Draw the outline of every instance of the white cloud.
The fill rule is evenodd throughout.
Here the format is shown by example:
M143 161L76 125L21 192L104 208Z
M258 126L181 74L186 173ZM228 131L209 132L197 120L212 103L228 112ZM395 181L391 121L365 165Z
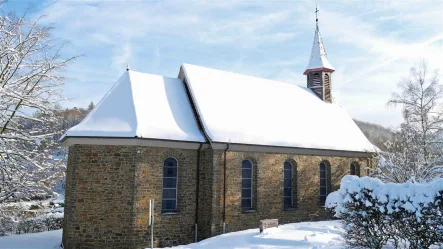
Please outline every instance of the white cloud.
M120 46L116 46L113 51L112 64L113 69L116 71L121 71L125 68L126 68L129 63L130 66L131 59L133 55L132 50L131 44L127 42Z
M49 14L45 21L56 25L55 35L72 41L76 54L88 54L83 63L76 64L71 69L80 79L77 87L87 87L98 96L103 95L128 63L135 69L147 72L176 76L179 64L186 62L199 64L256 76L280 80L290 83L305 85L304 69L307 64L315 25L314 6L313 2L251 1L76 1L60 0L50 4L43 12ZM354 117L387 125L397 124L402 120L396 111L386 109L385 105L401 76L406 76L410 67L421 58L428 60L431 68L443 69L443 1L406 2L400 1L392 2L380 1L362 2L346 1L320 2L320 27L330 61L337 69L332 78L333 94ZM95 86L90 86L88 81L92 76ZM68 94L77 95L68 87Z

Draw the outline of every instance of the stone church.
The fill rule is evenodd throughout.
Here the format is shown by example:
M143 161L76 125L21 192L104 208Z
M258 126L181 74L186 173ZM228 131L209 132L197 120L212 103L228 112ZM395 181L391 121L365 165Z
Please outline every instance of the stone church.
M160 247L189 243L224 233L258 227L259 220L271 218L285 223L326 219L327 215L323 207L327 195L339 187L340 180L345 174L364 175L374 164L373 154L376 149L366 138L346 111L334 101L331 94L333 67L328 61L317 24L308 67L304 71L307 81L306 87L188 64L181 65L177 79L127 70L97 105L81 123L67 131L62 139L69 148L63 242L65 248L144 248L150 246L149 202L154 199L155 207L154 245Z

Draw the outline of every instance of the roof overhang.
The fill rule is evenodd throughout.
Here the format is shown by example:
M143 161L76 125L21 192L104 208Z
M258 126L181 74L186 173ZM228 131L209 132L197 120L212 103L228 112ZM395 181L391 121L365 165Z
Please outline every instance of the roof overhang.
M83 145L101 145L124 146L131 146L154 147L161 147L181 149L198 149L201 144L205 144L205 142L178 141L173 140L151 139L147 138L129 137L74 137L65 137L62 141L64 146Z
M203 143L202 149L206 149L211 147L208 143L181 141L166 140L143 138L104 137L65 137L63 144L66 146L71 146L79 144L82 145L101 145L124 146L158 147L182 149L199 149ZM288 147L264 145L240 144L213 142L212 144L212 149L217 150L225 150L229 148L230 151L249 152L256 152L282 154L311 155L309 156L333 156L342 157L365 158L372 158L375 152L351 151L335 150L292 147Z
M306 75L310 72L315 71L332 72L331 73L335 71L336 70L328 68L322 67L321 68L307 69L305 70L304 75Z
M254 152L272 153L279 154L291 154L313 156L328 156L347 157L370 158L374 157L375 152L353 151L334 150L326 149L303 148L297 147L289 147L277 146L263 145L241 144L231 144L212 142L212 149L220 149L224 150L229 147L229 151Z

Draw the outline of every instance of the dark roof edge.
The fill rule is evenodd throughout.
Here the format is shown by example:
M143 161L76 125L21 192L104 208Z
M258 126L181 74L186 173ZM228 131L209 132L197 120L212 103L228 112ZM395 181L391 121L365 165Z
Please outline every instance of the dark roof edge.
M229 151L259 152L269 153L290 154L306 155L317 156L330 156L353 157L366 157L364 158L373 157L376 153L374 152L366 151L353 151L341 150L325 149L311 148L295 147L281 146L269 145L247 144L234 143L218 142L213 142L213 149L225 149L229 146Z
M67 146L78 144L110 145L147 146L158 147L192 149L197 149L201 144L205 144L209 146L208 142L188 141L184 141L161 139L130 137L81 137L69 136L64 138L64 144ZM329 156L352 157L357 157L370 158L374 156L375 152L352 151L327 149L307 148L282 146L264 145L249 144L229 143L229 151L257 152L283 154L311 155L312 156ZM213 142L210 148L223 150L228 147L228 143L222 142Z
M200 111L199 111L197 103L191 88L189 84L189 80L183 65L180 68L178 78L182 81L185 88L185 91L196 119L198 125L205 138L209 143L212 147L212 140L208 133L207 133Z

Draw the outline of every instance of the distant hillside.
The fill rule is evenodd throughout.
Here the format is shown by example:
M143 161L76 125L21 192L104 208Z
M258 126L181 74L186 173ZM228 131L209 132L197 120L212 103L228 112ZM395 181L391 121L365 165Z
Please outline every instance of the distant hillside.
M372 144L373 144L382 150L386 150L386 147L383 143L389 140L392 140L393 136L394 133L389 129L380 125L362 121L357 120L353 119L357 125Z
M360 129L368 139L371 143L375 145L382 150L386 149L384 142L391 140L393 136L393 132L389 129L377 124L356 120L354 119L355 122ZM68 108L59 112L62 117L62 129L66 130L73 126L77 125L94 107L94 104L91 102L87 108Z

